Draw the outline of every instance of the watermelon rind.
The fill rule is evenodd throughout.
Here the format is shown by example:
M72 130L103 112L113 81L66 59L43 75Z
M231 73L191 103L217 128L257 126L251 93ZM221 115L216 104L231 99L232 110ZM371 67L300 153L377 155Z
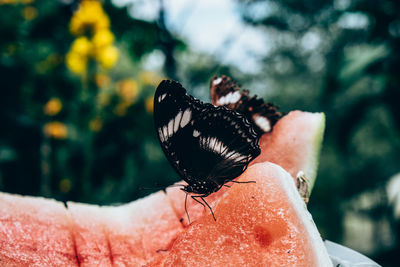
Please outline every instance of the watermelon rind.
M326 121L326 117L324 113L316 113L314 114L319 116L315 116L315 121L316 119L315 125L317 126L312 139L313 141L312 147L314 148L305 169L306 169L305 173L306 173L309 183L309 192L311 193L312 190L316 180L320 154L321 151L323 138L325 129Z
M298 191L293 179L281 179L282 186L285 190L290 201L293 204L294 208L298 213L299 217L303 219L304 225L309 235L310 241L314 248L315 249L316 261L318 264L315 266L333 266L329 256L319 232L318 231L312 216L307 209L306 205ZM279 165L272 164L281 169L285 172ZM286 176L290 176L289 174Z

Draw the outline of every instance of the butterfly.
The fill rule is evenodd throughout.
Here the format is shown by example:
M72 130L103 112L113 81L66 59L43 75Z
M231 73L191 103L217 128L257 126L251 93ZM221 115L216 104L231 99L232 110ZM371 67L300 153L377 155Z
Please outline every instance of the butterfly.
M203 198L217 191L228 182L231 182L245 171L249 163L260 154L259 136L254 130L251 123L243 115L225 107L217 107L209 103L204 103L192 96L188 95L180 83L169 80L164 80L157 87L154 98L154 122L160 145L168 160L178 174L187 184L180 189L186 192L185 205L186 213L189 219L186 204L188 193L196 201L202 205L206 204L215 219L212 209Z
M216 106L223 106L236 111L242 114L252 123L255 130L260 135L271 131L275 123L282 117L282 113L277 111L279 108L271 103L264 103L263 99L257 98L257 96L249 97L249 91L245 90L241 91L241 87L237 84L228 76L223 75L219 77L214 76L211 81L210 88L211 102Z

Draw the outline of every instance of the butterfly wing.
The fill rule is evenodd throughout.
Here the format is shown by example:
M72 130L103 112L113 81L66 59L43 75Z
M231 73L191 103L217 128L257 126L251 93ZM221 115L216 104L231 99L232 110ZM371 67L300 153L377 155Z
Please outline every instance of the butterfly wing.
M207 170L206 177L211 180L220 185L235 178L244 172L250 162L260 154L260 149L258 143L259 137L252 126L244 116L232 110L222 107L216 107L206 103L203 111L194 123L194 127L197 131L199 145L202 150L210 152L218 158L216 164L209 164L213 167Z
M222 74L222 76L213 78L210 87L210 91L212 103L217 106L224 106L230 109L232 109L246 116L246 118L254 124L254 127L258 134L262 134L271 131L275 123L282 117L282 113L277 111L278 107L270 103L264 103L264 101L256 96L249 97L249 93L246 89L241 92L241 87L228 77Z
M219 188L222 184L239 176L246 168L250 161L259 155L258 137L245 117L224 107L216 107L210 104L206 104L186 94L186 90L177 82L169 81L162 81L156 91L154 101L154 117L155 125L161 146L170 163L181 177L190 185L200 182L206 182Z

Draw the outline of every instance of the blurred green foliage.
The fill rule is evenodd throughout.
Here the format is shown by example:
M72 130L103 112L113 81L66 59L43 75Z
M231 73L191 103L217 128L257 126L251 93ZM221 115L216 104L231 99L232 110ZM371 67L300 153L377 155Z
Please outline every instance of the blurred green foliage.
M117 9L109 3L104 3L104 16L100 17L98 7L86 12L84 21L76 21L82 29L81 34L73 35L69 29L73 14L78 14L79 2L64 3L60 1L10 1L13 3L0 5L0 30L2 37L0 41L0 73L2 82L2 94L0 106L0 117L2 128L0 135L0 184L1 190L23 194L48 196L63 200L72 200L96 203L112 203L129 201L148 194L142 187L166 186L176 180L176 176L166 162L160 150L153 127L152 110L152 98L155 86L161 79L160 74L140 69L140 59L148 53L163 46L160 36L163 30L155 23L134 20L128 16L126 9ZM112 32L119 55L118 61L105 68L98 59L95 48L95 24L106 24L109 17ZM67 65L66 58L73 53L83 53ZM75 39L84 38L85 42L73 46ZM166 177L165 181L160 181L158 177Z
M131 18L125 8L117 8L106 0L102 6L109 21L108 29L114 37L108 42L118 50L111 56L112 64L104 65L93 48L94 29L75 35L70 32L70 22L79 7L78 1L0 1L0 75L1 79L0 118L0 190L10 192L101 204L124 202L149 194L151 190L142 189L166 186L179 179L167 162L159 147L154 131L151 104L155 86L163 76L178 79L196 96L207 100L209 79L215 74L230 74L246 88L280 105L283 112L295 109L326 112L327 126L318 177L309 207L323 236L336 242L346 242L347 213L355 212L372 222L376 247L362 251L385 266L394 266L400 245L400 223L394 219L385 197L384 189L389 178L400 171L400 74L400 2L395 0L317 0L265 1L258 0L236 1L241 16L247 25L263 32L269 41L269 51L260 61L263 67L256 73L243 73L237 67L221 64L216 58L193 51L169 31L164 22L164 9L160 10L158 21L150 22ZM66 65L67 54L73 51L73 42L80 37L85 37L90 44L85 55L84 71L74 71ZM163 59L163 69L147 71L144 63L147 56L157 54ZM373 205L359 207L357 200L370 192L377 192L379 196ZM380 236L383 221L389 231L390 239Z

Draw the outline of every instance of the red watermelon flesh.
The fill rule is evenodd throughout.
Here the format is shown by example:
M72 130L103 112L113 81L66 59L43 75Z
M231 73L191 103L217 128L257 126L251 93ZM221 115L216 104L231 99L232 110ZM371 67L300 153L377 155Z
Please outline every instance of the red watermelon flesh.
M68 209L72 227L71 227L76 246L76 251L80 266L112 266L112 259L108 239L105 232L103 223L105 219L102 210L99 206L68 202Z
M286 253L297 257L282 257L288 260L296 258L301 254L299 263L306 262L310 254L322 255L321 248L321 240L315 237L315 225L312 235L292 235L291 228L282 227L281 223L286 220L264 218L266 198L270 192L263 188L268 185L261 182L266 174L254 172L260 168L258 163L243 174L240 179L256 180L257 184L234 184L232 189L223 187L220 191L208 197L207 202L211 204L216 212L217 223L214 222L208 209L204 209L201 205L188 198L188 209L192 222L198 219L182 233L182 225L178 220L183 219L183 225L187 226L184 204L185 193L177 188L168 188L168 198L162 191L123 206L115 207L100 207L73 203L69 203L71 226L74 230L68 235L68 221L63 204L39 198L22 197L3 194L0 200L0 266L15 265L19 266L32 265L73 266L79 258L79 263L88 266L106 266L110 263L117 266L139 266L153 259L159 264L149 266L158 266L165 262L179 263L179 256L189 261L195 259L180 251L179 247L193 238L194 244L199 244L199 249L208 256L207 245L215 245L200 226L210 225L209 234L222 237L219 242L225 245L231 245L238 241L232 237L242 238L244 245L238 249L247 251L246 244L255 243L254 251L262 253L267 251L284 252L285 246L279 247L274 243L296 244L304 250L312 250L304 254ZM320 145L324 123L323 114L315 114L300 112L292 112L276 124L273 132L261 138L262 153L256 161L271 160L283 166L294 176L298 170L304 170L309 179L311 173L315 175L316 159ZM262 185L263 190L254 192L265 195L252 199L251 205L244 203L245 197L239 202L240 188L252 190L255 185ZM240 211L253 217L234 221L235 216L229 215L231 210L238 216ZM233 229L243 229L244 235L229 231L221 226L222 221L226 223L227 229L232 222ZM248 265L257 261L232 255L232 263L250 260ZM281 204L283 209L298 205L290 202L286 206L284 196ZM283 242L281 236L286 238L289 231L292 242ZM218 249L211 255L216 256L218 251L226 252L220 243ZM47 238L46 242L48 249L43 251L44 246L42 238ZM197 237L193 235L197 228L201 234ZM297 134L293 136L289 129L296 129ZM263 215L257 215L255 209L259 209ZM289 150L301 150L296 152L292 155ZM308 242L309 237L314 238L314 242ZM204 239L202 246L197 239ZM188 246L187 252L195 248ZM238 248L230 247L235 253ZM64 259L72 262L61 263ZM266 163L260 165L267 166L272 164ZM240 225L246 221L249 225ZM75 238L76 248L72 239ZM237 255L247 255L241 252ZM268 222L269 228L264 225ZM308 125L305 130L303 125Z
M252 166L240 177L239 181L254 180L256 184L235 184L217 201L213 201L217 223L210 214L200 218L184 230L162 191L126 205L115 207L101 207L69 203L72 231L70 235L63 205L54 201L37 198L29 198L3 194L0 203L2 214L2 235L16 228L23 232L24 239L1 238L0 266L14 265L19 266L33 265L72 266L76 261L62 263L55 253L47 253L53 250L62 255L69 255L68 259L77 259L86 266L108 265L109 261L99 261L108 255L105 248L110 247L111 263L116 266L140 266L149 262L148 266L183 266L187 265L218 266L224 264L228 266L329 266L329 260L318 233L295 187L293 180L288 173L278 166L270 163L263 163ZM29 250L44 236L48 236L49 250L41 251L44 241L33 253ZM52 223L44 229L37 229L38 218L46 218ZM76 231L81 234L82 238L76 238L76 258L72 240L72 236L76 237ZM3 222L19 220L20 228ZM28 214L31 220L20 220L21 214ZM28 239L25 237L30 229L35 235ZM53 231L54 226L58 229L64 225L64 231ZM55 206L61 209L63 216L59 216ZM97 246L101 246L90 254L90 246L94 251ZM9 219L4 221L4 213ZM89 255L86 259L81 255Z
M129 204L116 207L104 207L102 211L103 215L106 219L104 225L109 242L114 266L140 266L164 250L167 250L178 234L182 231L182 227L170 205L167 197L164 192L160 191L142 199L129 203Z
M78 266L73 238L71 233L66 210L63 204L52 200L34 197L24 197L0 193L0 266Z
M289 266L331 266L331 262L323 244L322 240L304 203L297 191L293 179L287 172L277 165L269 163L255 164L247 170L238 180L240 181L255 180L255 184L235 184L223 196L214 210L217 219L215 223L211 215L203 216L189 226L176 240L169 251L164 255L157 258L147 266Z
M279 165L291 174L295 179L299 171L303 171L308 181L310 192L315 181L319 155L321 147L325 125L325 115L322 113L313 113L298 111L292 111L277 122L271 132L263 135L260 139L261 154L251 164L263 162L271 162Z

